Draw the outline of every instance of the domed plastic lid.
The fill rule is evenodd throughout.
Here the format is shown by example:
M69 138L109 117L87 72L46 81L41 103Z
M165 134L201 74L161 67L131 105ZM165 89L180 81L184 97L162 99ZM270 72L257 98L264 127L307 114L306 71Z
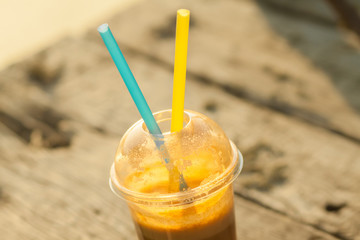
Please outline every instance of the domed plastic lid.
M240 172L242 167L242 158L240 153L217 124L209 118L197 112L186 110L184 114L184 128L179 132L170 134L171 110L166 110L153 114L163 133L161 136L154 136L149 133L143 120L136 122L125 134L121 140L117 150L115 161L111 169L110 180L113 190L129 201L146 204L154 203L158 204L167 202L173 204L181 203L183 201L192 201L212 193L232 182ZM189 188L182 193L171 179L172 169L177 169L183 176ZM170 163L166 164L161 153L155 143L160 140L170 156Z

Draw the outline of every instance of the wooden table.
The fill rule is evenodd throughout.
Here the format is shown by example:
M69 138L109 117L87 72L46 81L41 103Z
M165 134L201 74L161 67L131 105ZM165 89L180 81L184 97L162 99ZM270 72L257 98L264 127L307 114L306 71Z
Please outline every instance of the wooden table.
M235 182L237 233L239 239L360 239L360 80L360 57L358 45L348 35L337 28L334 14L321 1L251 0L189 0L181 1L146 1L110 19L109 24L149 104L154 112L171 107L171 97L176 9L183 7L192 10L185 107L204 113L219 123L245 156L245 166L241 175ZM108 186L108 173L121 135L140 117L94 26L87 34L78 38L64 39L50 48L3 71L0 75L0 239L9 240L24 239L135 239L135 232L126 205L111 193Z

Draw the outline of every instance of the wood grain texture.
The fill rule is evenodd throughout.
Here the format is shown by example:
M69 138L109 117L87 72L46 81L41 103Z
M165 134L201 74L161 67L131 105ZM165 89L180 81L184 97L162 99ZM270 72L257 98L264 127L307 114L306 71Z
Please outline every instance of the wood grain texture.
M85 129L81 126L75 128L78 132L77 138L73 143L72 150L58 150L50 152L34 149L20 143L19 146L24 150L13 155L17 158L11 158L2 151L2 162L0 169L1 179L2 197L0 203L0 229L3 239L117 239L131 240L135 238L135 232L125 203L116 198L110 191L107 185L108 168L113 156L112 152L117 143L117 138ZM235 201L236 207L237 229L238 239L327 239L331 240L335 238L266 209L261 208L256 204L236 197ZM6 144L10 144L11 137L6 135ZM1 128L2 133L8 131ZM5 160L9 164L3 164Z
M124 224L118 215L111 218L112 210L117 204L117 199L111 197L106 181L109 167L118 141L126 129L139 118L135 108L103 46L99 38L90 38L62 42L48 51L46 55L56 57L67 64L60 80L52 86L50 94L30 78L25 77L28 70L26 63L18 66L17 71L11 70L2 73L9 81L2 81L2 89L7 90L1 94L1 107L7 104L5 109L22 122L29 117L26 113L27 107L45 104L65 116L60 125L63 132L72 133L71 145L67 148L60 148L49 150L13 140L9 132L1 139L3 163L1 164L6 181L2 182L4 194L15 194L8 199L14 199L15 203L9 202L9 207L13 209L11 219L25 213L25 218L31 218L33 209L41 212L36 221L31 221L35 229L32 233L35 237L51 218L49 209L55 208L55 216L60 215L60 219L83 217L87 219L75 226L74 232L67 231L59 235L65 238L82 234L87 225L94 226L95 222L83 208L84 202L97 209L107 212L106 219L115 224L117 220L123 229L128 229L131 225ZM244 153L246 166L242 175L236 182L237 193L241 196L273 210L268 211L278 217L274 210L283 214L282 218L294 224L306 223L304 227L316 232L313 227L340 237L350 239L358 234L359 214L357 184L359 180L359 146L355 143L331 134L324 130L249 103L228 94L222 90L189 78L187 85L186 107L205 113L219 123ZM148 60L146 56L124 50L125 54L153 111L170 108L171 104L171 71ZM343 208L335 212L327 211L326 207L335 206L345 204ZM109 226L104 228L99 227L95 235L100 236L109 230ZM274 236L284 235L283 224L279 224L279 230L275 230ZM4 141L16 141L15 149L24 148L16 152ZM62 203L73 215L67 216L61 206ZM21 224L17 227L21 234L28 232ZM52 222L55 234L60 232L56 224ZM104 204L107 195L113 202ZM14 98L12 108L7 99ZM73 222L68 219L65 226L69 227ZM118 211L123 215L124 203ZM237 218L247 218L245 213ZM118 228L111 234L118 235ZM131 229L126 235L133 234ZM18 189L16 195L12 189Z
M29 106L45 105L65 117L61 120L59 130L72 133L70 146L53 148L24 141L18 134L0 122L0 177L1 198L0 203L0 231L5 239L134 239L134 230L125 203L120 201L111 193L107 185L108 173L118 141L123 133L138 117L113 65L106 55L105 49L98 39L88 39L63 41L45 53L67 63L58 82L51 87L51 95L48 89L27 77L28 66L26 62L1 73L1 96L0 105L3 110L23 123L32 118L27 112ZM239 239L337 239L331 235L261 206L251 201L236 197L236 208L237 228ZM189 80L188 85L190 90L186 106L205 113L211 104L215 104L211 111L207 113L222 124L230 136L239 142L241 128L233 128L241 121L251 116L256 117L262 112L270 117L274 115L267 110L257 108L233 97L215 88ZM132 65L133 70L151 106L156 110L167 108L171 105L171 90L171 72L139 55L135 55L124 51ZM243 111L241 119L236 112L229 117L221 111L225 110L229 114L236 109ZM255 134L245 142L257 141ZM218 97L217 102L212 102L215 93ZM40 122L47 122L43 119L38 118ZM8 98L15 100L9 103ZM205 94L198 94L200 90Z
M193 7L199 11L214 11L220 7L229 10L224 19L215 24L205 17L194 14L192 31L199 31L210 39L210 43L215 43L214 36L234 33L228 21L232 18L239 19L234 10L242 11L244 19L255 15L252 36L257 37L255 29L268 35L259 37L253 44L247 38L249 62L245 59L225 71L216 71L219 61L211 62L208 55L225 54L222 59L226 58L233 46L229 36L225 42L214 46L205 41L196 43L189 51L190 55L197 51L202 54L192 66L187 83L185 107L204 113L216 121L241 150L245 158L245 168L235 183L237 230L239 239L358 239L360 235L359 175L360 167L360 148L358 142L329 131L329 126L347 135L351 125L353 136L357 136L357 116L352 113L327 77L303 57L294 52L285 44L269 49L265 47L267 41L274 47L276 35L258 22L259 10L251 1L227 1L222 5L217 5L218 1L208 1L203 10ZM0 232L3 239L134 239L135 232L125 203L120 201L110 192L107 182L109 168L113 160L117 144L124 132L140 117L95 29L79 39L69 39L62 41L45 51L0 73L0 156ZM168 23L162 14L155 14L149 26L142 22L139 13L145 13L146 4L132 9L123 15L113 18L111 25L114 34L119 34L120 46L153 112L171 107L172 70L170 60L165 58L166 50L170 56L172 51L171 39L155 40L153 29L155 24ZM302 116L282 114L265 104L268 92L267 88L244 87L247 96L233 94L229 89L240 89L239 70L249 79L262 79L256 85L266 84L270 90L289 100L292 108L319 113L322 119L327 119L321 127L312 124L313 120L304 122ZM284 89L297 90L291 83L282 88L268 71L276 71L280 69L315 79L309 87L305 81L303 91L313 99L303 106L285 93ZM177 9L176 3L169 5L164 4L164 9L157 9L170 19L175 11L171 12L170 8ZM260 69L265 63L277 65L261 74ZM129 31L134 36L134 43L119 33ZM287 56L297 64L293 66L284 59L276 60L276 56ZM160 29L157 34L171 36L157 25L154 29ZM138 28L131 28L131 19L137 19ZM129 26L120 24L125 15ZM343 117L330 111L341 110ZM257 57L252 53L257 49L261 55ZM320 110L320 102L329 109ZM325 98L321 101L318 97L319 92ZM336 125L341 117L344 124ZM246 31L239 27L240 31L251 32L249 26ZM63 145L58 144L60 140L67 142ZM222 47L223 51L215 50Z
M193 76L199 81L214 84L234 95L286 114L295 116L360 142L360 120L355 111L360 109L360 102L358 93L360 72L358 66L360 62L359 50L347 42L346 37L339 32L334 25L319 24L300 16L295 17L291 14L270 7L262 1L237 1L233 0L223 1L185 1L173 3L159 0L140 5L114 18L110 23L119 42L125 47L131 47L162 63L171 69L173 64L175 19L173 13L180 7L190 8L191 12L191 27L189 35L188 76ZM137 29L141 28L144 31L137 31L132 27L131 22L137 22ZM298 1L296 5L307 5Z

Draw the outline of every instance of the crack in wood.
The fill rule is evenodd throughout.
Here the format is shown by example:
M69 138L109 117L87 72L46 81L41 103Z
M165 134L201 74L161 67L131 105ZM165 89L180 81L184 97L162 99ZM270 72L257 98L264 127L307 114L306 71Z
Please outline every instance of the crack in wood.
M254 198L245 195L238 191L234 191L234 195L243 199L259 206L265 209L283 216L290 219L295 222L308 226L325 234L327 234L338 239L343 240L351 240L342 234L338 232L332 232L328 231L320 226L320 225L308 223L299 219L295 218L292 216L282 211L280 211L269 206L265 204Z
M29 79L39 84L40 86L45 87L50 87L56 84L61 77L63 73L64 69L64 65L62 62L60 63L49 60L48 52L44 51L36 56L32 61L28 64L27 69Z
M345 0L327 0L327 1L333 8L337 14L340 19L341 22L350 30L357 34L357 35L360 39L360 17L357 12L353 5L352 5Z
M71 141L72 133L62 131L59 126L60 121L66 118L52 109L47 107L41 107L36 105L32 105L27 107L23 113L28 113L21 116L15 116L0 109L0 122L2 123L28 144L29 144L41 147L50 148L66 147L70 145Z
M271 10L281 15L291 18L299 19L302 21L306 21L317 24L324 27L333 28L335 27L337 23L333 20L326 17L309 12L286 5L277 2L266 0L256 0L256 1L259 5L263 7Z
M217 111L218 109L218 104L214 101L210 101L208 102L204 105L204 109L209 112L213 112L213 113Z
M246 162L242 171L242 180L240 185L248 189L255 189L262 192L266 192L271 190L275 187L285 184L288 178L287 175L287 165L281 157L284 155L281 151L273 149L271 145L264 143L260 142L253 147L243 152L243 156Z
M17 135L21 138L27 142L30 142L30 136L32 131L30 127L27 126L20 121L8 114L1 110L0 111L0 121Z
M334 213L337 213L342 209L347 206L347 204L343 202L341 203L327 203L324 208L325 208L326 211Z

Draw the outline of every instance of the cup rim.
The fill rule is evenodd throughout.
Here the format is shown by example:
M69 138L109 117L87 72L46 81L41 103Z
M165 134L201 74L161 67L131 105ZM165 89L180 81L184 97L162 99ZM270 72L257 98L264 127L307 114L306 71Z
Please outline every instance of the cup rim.
M146 134L150 135L151 138L162 139L164 139L172 135L179 134L182 130L178 132L174 132L168 131L162 132L162 134L156 134L152 135L147 128L145 122L141 119L135 123L134 126L140 124L141 126L142 131ZM171 120L171 116L172 110L170 109L165 109L167 110L162 110L154 113L153 115L156 122L158 122L158 120L161 120L161 122L165 122L166 121ZM194 111L188 110L184 110L184 122L185 124L182 129L184 129L190 124L192 120L192 116ZM161 118L162 115L165 115L166 118L164 119ZM127 133L123 134L126 135L126 134Z

